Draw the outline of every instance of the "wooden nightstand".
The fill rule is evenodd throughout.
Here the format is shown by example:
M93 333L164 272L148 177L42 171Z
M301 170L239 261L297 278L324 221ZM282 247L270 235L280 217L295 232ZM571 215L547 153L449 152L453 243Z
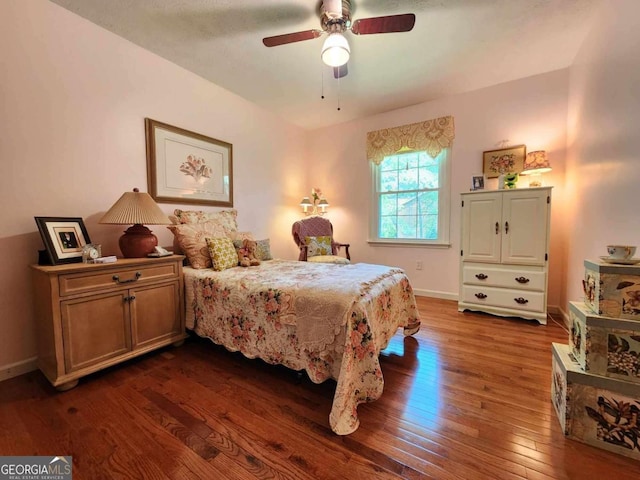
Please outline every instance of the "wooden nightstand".
M186 338L183 302L182 255L173 255L159 258L120 259L112 264L88 264L78 263L54 266L32 265L36 304L36 320L39 368L56 388L61 391L73 388L81 377L169 344L180 345Z

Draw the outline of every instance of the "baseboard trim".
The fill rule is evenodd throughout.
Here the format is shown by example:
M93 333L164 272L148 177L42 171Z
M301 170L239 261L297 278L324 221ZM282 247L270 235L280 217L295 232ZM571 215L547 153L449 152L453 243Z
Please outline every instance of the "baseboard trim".
M28 359L8 365L0 366L0 382L35 370L37 369L37 357L33 357Z
M569 330L570 326L570 318L569 313L565 310L559 307L557 307L557 312L556 310L555 314L559 323L561 322L566 329Z
M428 290L420 289L414 289L414 293L416 296L436 298L448 300L458 301L458 294Z

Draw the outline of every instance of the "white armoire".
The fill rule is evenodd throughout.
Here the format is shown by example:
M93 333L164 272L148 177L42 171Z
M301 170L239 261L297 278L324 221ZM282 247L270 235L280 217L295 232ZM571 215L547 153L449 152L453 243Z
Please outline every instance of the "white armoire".
M511 316L534 320L542 324L547 323L547 287L550 222L551 187L542 187L469 192L461 194L461 224L462 228L461 243L460 286L458 311L473 310L503 316Z

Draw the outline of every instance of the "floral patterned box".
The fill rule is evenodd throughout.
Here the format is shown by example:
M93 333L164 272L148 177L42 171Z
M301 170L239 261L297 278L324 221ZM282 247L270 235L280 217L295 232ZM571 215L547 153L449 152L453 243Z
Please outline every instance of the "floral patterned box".
M594 313L602 316L640 321L640 266L612 264L590 260L584 260L585 276L583 281L584 299L585 304Z
M640 385L621 380L593 375L582 371L579 364L575 360L568 345L553 343L552 376L551 395L553 404L565 435L571 438L602 449L607 450L640 460L640 446L638 442L640 435Z
M629 320L608 318L593 314L584 304L577 302L569 302L570 327L569 343L572 353L578 362L583 371L597 375L625 380L640 384L640 322Z

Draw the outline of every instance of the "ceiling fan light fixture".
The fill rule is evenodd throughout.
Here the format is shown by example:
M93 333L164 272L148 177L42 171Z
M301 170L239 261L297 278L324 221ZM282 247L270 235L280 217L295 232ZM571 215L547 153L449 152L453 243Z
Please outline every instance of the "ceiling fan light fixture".
M321 53L321 58L326 65L333 67L340 67L348 62L350 55L350 48L346 38L339 32L329 34L323 45Z

